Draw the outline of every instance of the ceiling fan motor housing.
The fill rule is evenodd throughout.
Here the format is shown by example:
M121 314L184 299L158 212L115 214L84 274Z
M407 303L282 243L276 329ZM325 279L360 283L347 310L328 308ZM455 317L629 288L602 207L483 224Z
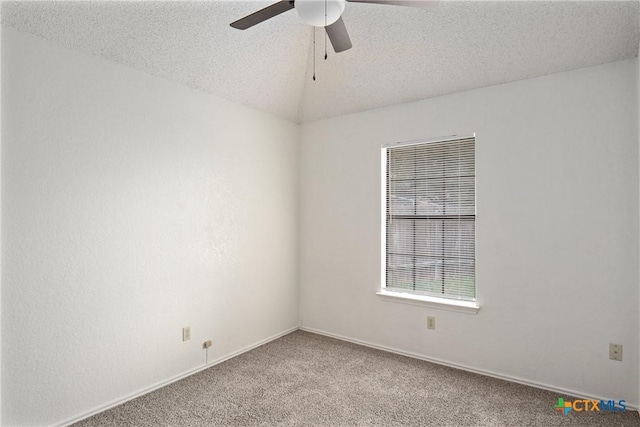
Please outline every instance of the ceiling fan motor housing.
M311 25L318 27L323 27L328 26L334 23L339 19L345 8L346 0L295 0L295 8L301 20Z

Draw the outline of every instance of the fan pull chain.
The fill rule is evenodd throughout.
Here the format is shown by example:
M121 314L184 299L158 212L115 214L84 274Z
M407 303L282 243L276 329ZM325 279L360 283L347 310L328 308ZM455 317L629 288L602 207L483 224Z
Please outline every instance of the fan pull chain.
M324 58L326 61L328 57L327 52L327 35L325 30L325 53Z
M327 0L325 0L325 25L324 32L325 38L324 36L325 52L324 58L326 61L328 56L327 53L327 33L326 29L327 25Z
M316 30L314 26L313 28L313 81L317 80L316 79L315 72L316 66L315 62L316 52Z

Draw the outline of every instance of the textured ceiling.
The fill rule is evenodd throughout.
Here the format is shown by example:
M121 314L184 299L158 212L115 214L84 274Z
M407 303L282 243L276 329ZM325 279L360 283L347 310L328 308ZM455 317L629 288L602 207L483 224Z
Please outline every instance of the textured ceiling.
M74 2L2 2L2 23L15 29L44 37L67 47L89 53L298 122L333 116L634 57L637 53L640 21L639 2L542 1L458 2L444 0L434 9L427 9L348 3L343 16L354 46L351 50L335 55L329 46L329 60L323 60L325 38L319 29L316 45L316 82L311 79L313 72L313 30L298 20L294 10L244 31L231 28L228 23L272 3L263 1L135 2L84 1Z

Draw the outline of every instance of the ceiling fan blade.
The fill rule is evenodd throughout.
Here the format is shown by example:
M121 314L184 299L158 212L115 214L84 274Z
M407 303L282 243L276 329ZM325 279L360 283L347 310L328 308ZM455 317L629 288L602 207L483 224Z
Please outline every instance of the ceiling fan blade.
M378 4L388 5L405 6L427 8L432 8L438 5L438 0L347 0L345 1L352 2Z
M347 50L351 48L352 44L348 32L341 16L336 22L326 27L325 28L327 34L336 53L342 52Z
M294 8L294 0L281 0L281 1L262 9L236 21L230 24L233 28L244 30Z

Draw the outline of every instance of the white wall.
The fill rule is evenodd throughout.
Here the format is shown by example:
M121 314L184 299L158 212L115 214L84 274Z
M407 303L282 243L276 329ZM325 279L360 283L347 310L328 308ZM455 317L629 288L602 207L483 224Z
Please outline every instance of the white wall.
M2 321L2 254L2 233L0 232L0 424L2 419L2 369L2 327L1 329ZM2 201L2 164L1 157L2 150L0 149L0 206L2 206L1 199ZM0 119L0 147L2 144L2 125ZM2 228L1 223L2 209L0 207L0 230L1 232ZM0 57L1 55L2 37L0 32ZM1 58L0 61L0 82L2 81L1 62ZM0 84L0 100L2 99L2 89ZM2 17L1 6L0 9L0 22L2 22ZM0 102L0 117L2 117L2 107Z
M590 396L624 399L631 404L638 404L638 274L638 146L635 60L630 60L309 123L302 126L301 169L301 198L300 311L305 327L509 377ZM386 143L477 132L477 272L479 315L470 315L384 301L374 294L380 288L380 145ZM609 342L624 344L624 362L609 361ZM426 316L437 316L437 330L426 330Z
M296 275L298 125L90 56L67 50L39 38L2 28L2 266L2 425L33 425L58 423L205 364L204 339L214 340L208 359L217 359L298 325ZM192 327L192 341L181 342L181 329L188 324Z

